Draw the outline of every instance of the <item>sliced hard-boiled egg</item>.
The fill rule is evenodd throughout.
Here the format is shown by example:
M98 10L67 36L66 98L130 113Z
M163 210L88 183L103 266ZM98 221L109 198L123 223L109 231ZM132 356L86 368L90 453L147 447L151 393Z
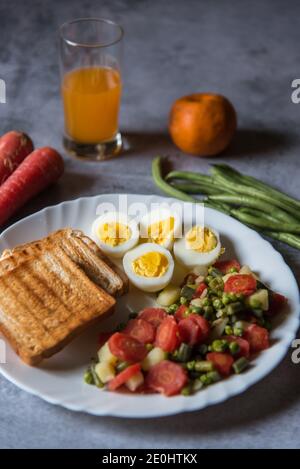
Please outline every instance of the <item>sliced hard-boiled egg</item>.
M206 267L214 263L220 255L221 249L221 245L218 232L209 227L203 227L195 224L185 235L185 236L178 240L174 244L174 253L176 260L186 267L191 269L195 267L206 270Z
M110 256L115 257L121 257L138 243L139 237L139 231L137 223L135 220L129 218L125 213L117 212L107 212L96 219L92 226L92 236L94 240L102 250Z
M155 292L161 290L170 283L173 274L174 266L174 261L171 254L166 248L154 243L145 243L139 245L130 251L126 253L123 259L123 267L131 283L141 290L148 292Z
M174 238L179 236L181 233L181 219L178 213L163 207L152 211L151 211L142 218L140 224L140 236L149 242L157 244L169 249L173 247Z

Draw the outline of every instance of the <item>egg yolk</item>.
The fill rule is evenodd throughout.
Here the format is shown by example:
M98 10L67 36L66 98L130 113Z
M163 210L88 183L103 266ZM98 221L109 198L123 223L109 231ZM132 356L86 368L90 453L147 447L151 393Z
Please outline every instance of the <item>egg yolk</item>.
M131 229L126 225L116 222L108 222L101 225L98 230L98 234L101 241L108 245L112 247L116 247L123 244L130 239L131 233Z
M164 241L168 238L169 238L171 233L173 233L174 229L175 220L174 217L170 217L166 219L158 221L159 222L154 223L148 227L148 242L153 242L157 244L163 244Z
M208 252L215 248L217 245L218 240L214 233L208 228L206 226L204 229L200 226L195 226L189 230L185 237L187 248L195 251L205 253L203 252Z
M163 276L166 272L168 267L168 260L165 255L158 252L149 252L135 259L132 263L132 268L135 274L140 276L147 277L159 277Z

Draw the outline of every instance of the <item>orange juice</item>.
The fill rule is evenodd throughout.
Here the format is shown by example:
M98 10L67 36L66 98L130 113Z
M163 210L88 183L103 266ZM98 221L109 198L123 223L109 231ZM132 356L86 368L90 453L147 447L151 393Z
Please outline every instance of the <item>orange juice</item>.
M65 120L65 128L67 135L77 142L90 144L99 143L113 139L118 131L118 118L121 94L121 78L118 71L108 67L94 67L79 68L65 74L62 85L62 93L64 106Z

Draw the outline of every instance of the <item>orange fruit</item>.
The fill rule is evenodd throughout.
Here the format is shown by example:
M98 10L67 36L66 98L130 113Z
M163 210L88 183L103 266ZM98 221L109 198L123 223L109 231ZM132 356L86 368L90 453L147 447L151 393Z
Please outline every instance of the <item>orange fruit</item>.
M229 100L221 95L206 93L200 93L182 97L174 102L170 112L169 121L169 131L172 139L176 146L184 152L194 155L201 156L211 156L216 155L224 150L229 144L235 132L237 125L237 119L235 109Z

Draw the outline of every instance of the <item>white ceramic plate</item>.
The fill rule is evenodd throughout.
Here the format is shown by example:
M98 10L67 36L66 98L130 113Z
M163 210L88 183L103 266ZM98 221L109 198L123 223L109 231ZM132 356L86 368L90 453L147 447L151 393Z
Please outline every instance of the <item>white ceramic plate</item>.
M75 411L83 411L97 415L108 415L137 418L162 416L204 408L209 405L218 403L244 391L269 373L275 368L285 355L296 333L299 323L299 296L297 284L291 271L278 252L255 232L230 217L210 209L205 209L205 223L218 230L227 252L227 257L235 256L244 264L249 264L271 287L287 296L290 302L286 312L278 319L278 326L271 334L272 346L257 357L248 371L215 384L190 397L177 396L169 398L159 395L134 395L113 393L99 390L95 387L83 384L83 372L96 352L97 335L100 330L111 330L127 314L128 308L136 309L152 303L151 297L132 292L118 302L117 314L99 325L99 330L90 330L74 341L61 352L43 363L40 368L33 368L23 364L8 345L7 348L7 364L0 364L0 372L9 380L24 390L36 395L53 404L58 404ZM80 199L62 203L56 206L47 208L20 221L3 232L0 238L0 250L43 237L55 230L68 226L80 229L89 235L98 204L105 202L117 203L118 194L113 194ZM169 200L161 197L134 195L128 195L128 202L160 203Z

